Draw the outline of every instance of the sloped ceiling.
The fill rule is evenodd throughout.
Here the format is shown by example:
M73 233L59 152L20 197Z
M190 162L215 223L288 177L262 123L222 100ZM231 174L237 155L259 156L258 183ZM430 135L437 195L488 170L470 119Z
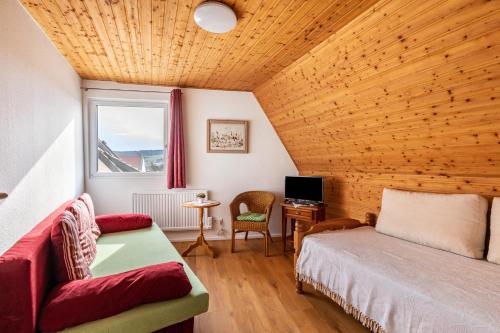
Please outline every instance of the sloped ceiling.
M252 90L317 45L371 6L376 0L230 0L224 1L237 12L238 22L236 29L226 34L209 33L197 27L193 19L193 11L202 0L20 0L83 79L110 80L118 82L234 90Z
M500 1L455 0L397 1L383 0L255 90L255 94L302 175L326 175L326 193L329 216L349 216L363 219L365 212L379 212L382 188L391 187L420 191L482 194L489 197L500 196Z

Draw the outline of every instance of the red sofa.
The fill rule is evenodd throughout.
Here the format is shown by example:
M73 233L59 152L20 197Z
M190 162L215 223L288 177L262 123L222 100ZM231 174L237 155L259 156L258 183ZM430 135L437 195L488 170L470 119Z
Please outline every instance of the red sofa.
M0 257L0 332L30 333L37 332L37 321L44 298L47 294L56 284L54 274L54 266L51 242L51 229L53 221L74 201L68 201L59 207L18 241ZM193 332L193 317L183 322L164 328L160 332L177 333ZM113 231L118 231L115 224Z

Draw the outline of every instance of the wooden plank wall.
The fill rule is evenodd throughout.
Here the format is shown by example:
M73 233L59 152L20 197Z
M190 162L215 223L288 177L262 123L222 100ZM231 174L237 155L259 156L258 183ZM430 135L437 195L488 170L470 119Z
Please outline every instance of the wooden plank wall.
M397 0L382 0L292 64L258 87L254 92L302 175L326 175L326 198L329 216L349 216L361 219L366 211L378 211L382 188L388 187L431 192L478 193L491 197L500 195L500 1L468 0Z

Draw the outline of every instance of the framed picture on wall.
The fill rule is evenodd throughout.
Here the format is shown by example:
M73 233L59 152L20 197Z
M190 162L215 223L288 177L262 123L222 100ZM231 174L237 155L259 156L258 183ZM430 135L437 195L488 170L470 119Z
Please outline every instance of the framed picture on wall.
M207 122L207 153L248 153L248 121L244 120L229 120L209 119Z

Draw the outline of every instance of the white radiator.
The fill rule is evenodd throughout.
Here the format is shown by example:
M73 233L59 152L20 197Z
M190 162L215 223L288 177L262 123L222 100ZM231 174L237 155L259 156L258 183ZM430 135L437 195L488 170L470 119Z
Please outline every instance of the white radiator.
M132 194L132 199L133 213L149 214L157 225L158 224L161 229L170 231L181 230L195 230L199 229L199 222L198 209L182 207L182 203L194 200L197 193L204 193L208 196L207 190L183 190L181 191L157 192L144 192ZM204 229L211 229L211 219L207 219L207 208L204 211Z

